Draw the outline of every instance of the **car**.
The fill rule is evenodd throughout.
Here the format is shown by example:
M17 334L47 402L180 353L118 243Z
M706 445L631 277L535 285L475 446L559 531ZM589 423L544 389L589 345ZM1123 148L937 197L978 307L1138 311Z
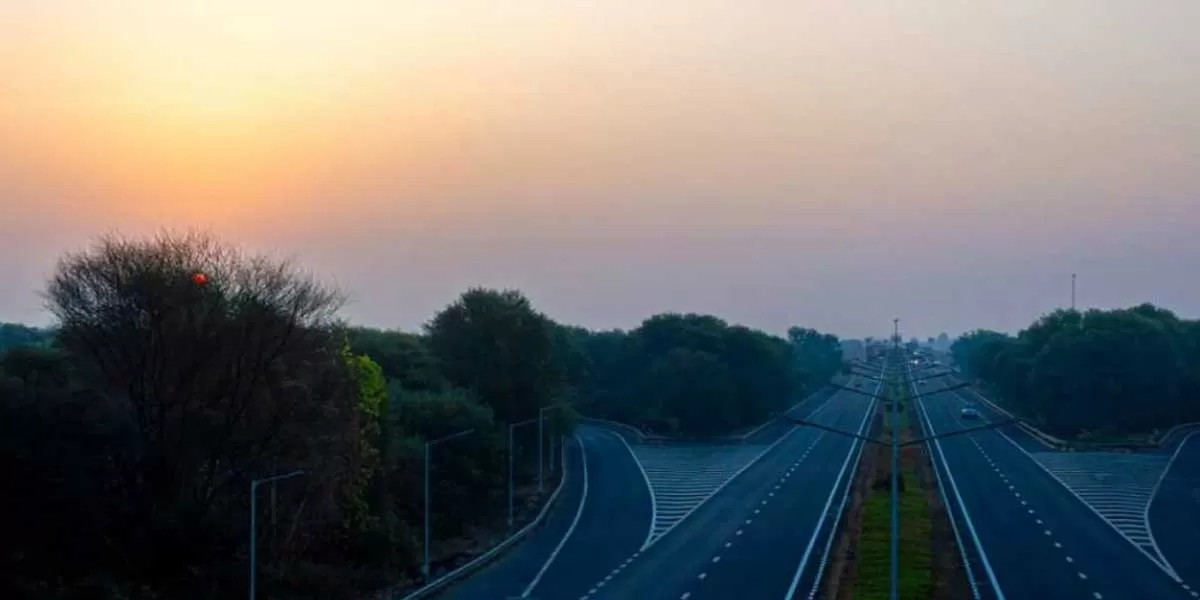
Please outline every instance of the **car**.
M967 407L961 409L960 414L960 418L967 420L976 420L982 418L978 410L974 408Z

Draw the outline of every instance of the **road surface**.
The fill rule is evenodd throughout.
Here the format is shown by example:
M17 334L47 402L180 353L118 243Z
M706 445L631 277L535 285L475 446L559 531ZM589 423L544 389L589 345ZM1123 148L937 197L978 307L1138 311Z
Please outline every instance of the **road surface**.
M944 438L931 444L934 461L951 501L956 522L961 533L980 598L1053 598L1061 600L1134 600L1192 598L1191 590L1171 575L1170 568L1161 563L1157 551L1149 553L1039 462L1032 451L1012 438L1014 426ZM969 392L951 391L917 400L918 413L928 433L940 434L976 425L980 421L961 421L960 410L967 405L981 410L985 422L1000 419ZM927 395L936 385L921 390Z

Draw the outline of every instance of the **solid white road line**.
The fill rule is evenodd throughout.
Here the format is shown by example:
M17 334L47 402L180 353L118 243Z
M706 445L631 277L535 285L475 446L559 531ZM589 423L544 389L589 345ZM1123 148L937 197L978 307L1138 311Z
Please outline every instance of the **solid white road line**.
M1004 600L1005 597L999 584L978 536L966 505L961 496L952 472L941 448L939 440L934 439L930 441L944 469L955 499L959 507L970 536L975 547L997 600ZM937 434L926 411L922 400L918 398L916 402L925 425L929 436L936 436ZM951 510L949 517L954 518Z
M1108 525L1119 535L1126 540L1139 552L1157 566L1176 583L1182 583L1182 580L1160 551L1156 544L1151 545L1158 557L1153 556L1117 527L1074 490L1060 477L1043 465L1031 453L1002 431L997 428L992 430L998 434L1030 459L1040 469L1046 473L1057 482L1088 509ZM955 394L959 401L965 404L969 404L961 395ZM988 419L984 418L985 421L991 423Z
M574 437L579 445L583 467L583 485L582 496L576 513L573 520L565 534L541 568L522 594L521 598L528 598L543 576L555 560L560 552L572 535L577 526L585 507L589 489L589 480L586 448L582 438L577 433Z
M654 489L650 481L647 473L645 469L632 447L624 437L612 432L608 432L612 435L619 439L626 448L642 475L648 493L651 509L651 516L647 528L647 533L641 548L645 548L649 543L654 531L654 525L657 520L657 508L658 504Z
M860 440L856 440L847 454L838 476L829 494L820 516L816 523L814 530L788 589L783 599L789 600L793 597L812 553L823 526L830 513L833 501L850 465L852 459L861 456L855 450L855 445L864 443ZM873 415L877 400L873 398L857 431L861 434ZM883 385L882 378L873 396L877 396ZM820 581L820 573L816 578ZM831 532L831 536L837 532Z

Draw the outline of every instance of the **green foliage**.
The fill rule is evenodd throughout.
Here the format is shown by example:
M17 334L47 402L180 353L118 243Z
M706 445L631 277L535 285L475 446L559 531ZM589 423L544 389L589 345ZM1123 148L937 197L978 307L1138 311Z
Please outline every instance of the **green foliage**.
M922 600L930 597L933 590L932 517L922 489L918 484L915 472L906 471L903 476L908 483L900 496L900 539L901 546L898 587L899 597L905 600ZM890 492L888 488L872 489L864 502L858 547L855 554L857 558L852 597L856 600L882 600L889 597L890 585L890 531L891 511Z
M1110 437L1153 430L1200 419L1200 327L1195 321L1181 320L1171 312L1146 303L1126 309L1077 311L1062 310L1043 316L1015 337L991 331L976 331L960 337L950 348L955 361L969 375L982 381L1012 409L1059 435Z
M594 332L572 329L568 333L582 354L576 384L586 413L633 424L661 433L690 436L714 436L758 424L796 401L799 395L824 385L841 366L841 349L836 337L794 327L789 341L742 326L732 326L715 316L671 313L652 316L631 332L616 331Z
M527 418L548 404L565 383L564 363L556 353L555 326L551 320L533 308L525 296L514 290L499 291L476 288L466 292L456 301L435 316L426 327L429 347L438 359L446 378L452 385L469 390L493 410L499 420L510 422Z
M372 329L363 327L352 327L347 330L348 341L353 352L369 356L381 367L382 373L388 381L398 382L407 390L440 390L446 388L448 384L442 374L437 360L430 351L427 339L420 335L397 331Z
M26 326L21 324L0 322L0 355L12 348L27 346L45 347L53 343L53 331Z
M300 467L305 475L273 486L275 501L259 500L261 587L264 597L353 597L371 586L413 575L420 560L425 465L430 472L433 562L449 563L503 529L510 452L519 502L532 504L538 428L508 429L545 411L547 441L569 433L581 410L681 435L716 435L759 423L828 379L840 361L836 338L801 329L784 339L706 315L654 315L633 332L597 332L557 324L535 309L520 292L471 289L433 317L422 334L343 327L334 317L341 298L289 264L241 254L207 236L166 234L146 240L102 239L94 248L64 257L45 294L57 321L54 333L0 324L0 469L19 484L19 494L0 494L0 597L226 598L244 589L249 480ZM427 442L470 429L470 434L427 448ZM192 280L197 270L209 276L206 286Z

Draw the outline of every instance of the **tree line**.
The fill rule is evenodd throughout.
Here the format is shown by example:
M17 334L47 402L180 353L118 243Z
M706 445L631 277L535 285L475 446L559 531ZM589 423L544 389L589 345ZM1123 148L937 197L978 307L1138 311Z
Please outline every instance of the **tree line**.
M1059 310L1043 316L1015 336L982 329L962 335L950 348L955 362L965 373L985 384L1002 403L1055 435L1078 438L1106 438L1153 432L1176 424L1200 420L1200 321L1182 319L1170 311L1148 303L1115 310Z
M417 333L349 326L337 316L343 297L290 262L243 254L209 236L164 234L150 239L102 238L93 248L63 256L43 295L56 322L52 330L2 329L13 341L0 356L0 470L9 486L0 498L0 596L15 598L229 598L245 591L250 481L301 468L303 475L258 490L259 586L261 597L353 598L395 582L419 581L423 515L424 443L461 431L474 432L439 447L431 464L434 569L505 534L508 454L514 453L518 519L536 510L537 427L517 428L510 448L508 427L546 413L550 432L567 434L579 413L615 418L675 435L716 435L760 421L826 381L841 366L837 338L795 327L785 339L702 315L657 315L630 332L597 332L556 323L516 291L470 289L438 313Z

